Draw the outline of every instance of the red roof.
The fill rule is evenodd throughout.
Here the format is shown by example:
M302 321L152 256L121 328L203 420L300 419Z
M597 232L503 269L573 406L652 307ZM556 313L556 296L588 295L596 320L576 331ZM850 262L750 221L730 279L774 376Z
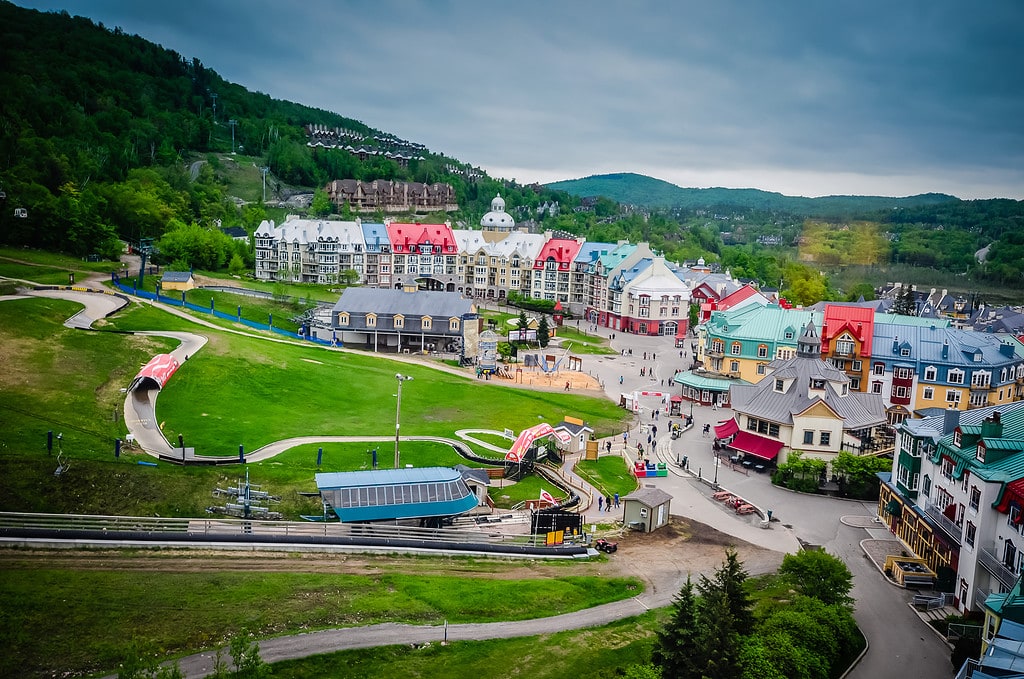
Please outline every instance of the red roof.
M457 254L458 248L452 229L448 224L437 224L403 223L393 222L386 225L387 232L393 251L399 254L404 254L416 252L439 254Z
M1019 506L1024 507L1024 479L1018 479L1009 483L1005 486L1001 500L999 504L996 508L1000 513L1009 513L1009 506L1011 502L1016 502Z
M581 248L581 244L576 239L552 238L545 243L534 261L534 269L544 269L546 261L553 260L558 264L558 270L568 270L571 263L575 258Z
M825 308L821 334L822 344L824 345L845 332L849 332L861 345L860 356L871 356L874 316L874 310L870 308L851 306L827 304Z
M733 440L728 445L735 450L767 460L775 459L784 444L780 441L770 439L745 431L739 431Z
M748 299L756 295L760 295L760 291L749 285L745 285L718 301L718 310L727 310Z

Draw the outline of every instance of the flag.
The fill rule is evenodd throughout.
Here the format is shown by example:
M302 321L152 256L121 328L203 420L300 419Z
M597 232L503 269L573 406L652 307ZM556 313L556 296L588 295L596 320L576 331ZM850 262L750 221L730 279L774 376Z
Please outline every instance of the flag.
M540 500L548 502L552 504L557 504L557 502L553 496L545 490L542 489L540 492Z

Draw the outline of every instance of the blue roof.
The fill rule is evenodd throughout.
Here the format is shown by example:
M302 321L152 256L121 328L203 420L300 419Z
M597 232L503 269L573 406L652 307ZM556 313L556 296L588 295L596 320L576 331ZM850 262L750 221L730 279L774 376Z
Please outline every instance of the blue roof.
M354 522L445 517L458 515L474 509L479 501L466 484L459 470L443 467L425 467L363 471L319 473L314 476L324 501L343 522Z
M381 245L386 245L390 246L390 241L385 224L379 223L364 222L361 224L367 252L381 252Z
M461 474L456 469L445 467L429 467L415 468L382 469L363 471L335 472L318 473L314 476L319 490L330 489L392 485L399 483L422 483L427 482L450 481L461 478Z

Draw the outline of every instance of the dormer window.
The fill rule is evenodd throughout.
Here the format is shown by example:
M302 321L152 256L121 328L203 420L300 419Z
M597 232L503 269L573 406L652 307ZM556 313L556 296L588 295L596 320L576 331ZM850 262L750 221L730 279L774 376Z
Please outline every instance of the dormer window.
M776 379L774 382L774 391L780 393L784 393L784 379Z
M460 328L460 319L453 317L449 319L449 332L458 332Z
M377 315L372 313L366 315L366 325L369 327L376 327L377 323Z
M399 314L394 317L394 326L396 329L400 329L404 328L405 321L404 316Z
M810 383L810 388L813 390L824 390L826 382L824 379L816 378L811 378Z
M980 441L977 446L976 453L976 459L981 462L985 462L985 458L986 450L984 444Z
M953 436L953 443L957 448L961 447L962 441L962 433L960 429L955 429Z
M338 326L348 326L350 322L350 316L348 312L341 312L338 316Z
M421 318L422 330L430 330L432 327L432 320L430 316L424 316Z
M911 351L909 347L902 347L900 350L900 356L903 357L909 357L911 353Z

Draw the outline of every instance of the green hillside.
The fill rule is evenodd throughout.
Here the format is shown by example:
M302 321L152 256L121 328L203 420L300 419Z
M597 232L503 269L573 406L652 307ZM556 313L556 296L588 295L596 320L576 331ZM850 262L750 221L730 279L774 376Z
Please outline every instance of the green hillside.
M547 187L581 197L602 196L617 202L652 208L698 209L724 207L781 212L795 215L823 217L833 215L861 215L887 209L932 206L962 201L953 196L932 193L900 198L869 196L832 196L813 198L786 196L780 193L751 189L706 188L683 188L665 181L633 173L592 175L585 178L549 183Z

